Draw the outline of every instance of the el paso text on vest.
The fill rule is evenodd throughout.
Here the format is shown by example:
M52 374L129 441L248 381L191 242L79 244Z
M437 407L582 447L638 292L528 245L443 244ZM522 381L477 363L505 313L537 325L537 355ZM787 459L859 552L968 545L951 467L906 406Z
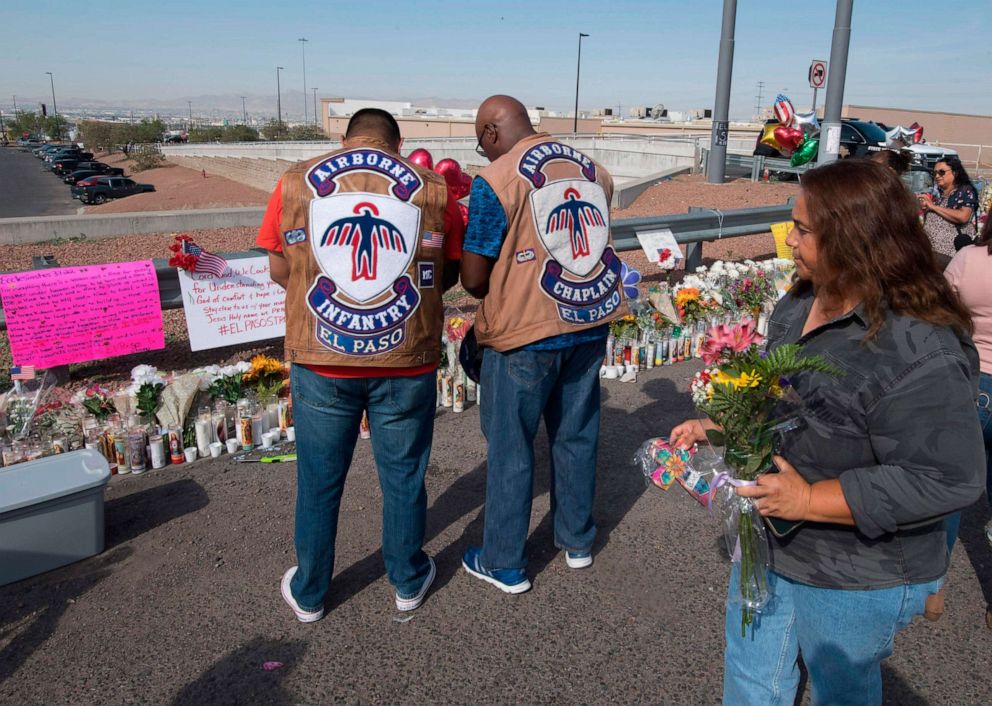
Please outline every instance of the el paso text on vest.
M581 163L584 167L588 168L592 163L590 158L566 145L554 142L542 144L526 152L520 163L520 169L530 174L534 174L539 166L539 162L546 157L553 155L560 155Z
M403 164L375 151L369 150L351 152L329 159L314 170L312 174L322 182L329 180L340 170L364 166L373 167L377 170L388 174L405 186L410 186L418 181L417 177Z

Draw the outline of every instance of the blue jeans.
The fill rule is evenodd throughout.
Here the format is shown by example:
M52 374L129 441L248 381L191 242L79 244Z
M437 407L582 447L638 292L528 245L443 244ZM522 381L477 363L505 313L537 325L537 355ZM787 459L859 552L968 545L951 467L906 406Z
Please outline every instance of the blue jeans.
M561 549L579 551L591 549L596 531L592 516L600 418L600 391L599 370L605 350L602 339L559 350L519 350L503 353L485 348L481 374L481 428L488 442L488 463L482 564L488 569L521 569L526 567L526 543L531 515L534 468L534 440L543 415L550 443L550 491L555 543Z
M411 377L340 379L324 377L294 363L291 370L294 421L296 430L298 482L295 521L295 545L299 567L291 583L292 592L302 610L319 611L329 590L333 569L338 516L346 476L351 463L363 411L368 410L372 448L383 496L382 551L389 579L398 592L407 596L419 590L429 572L429 561L422 549L427 502L424 478L431 449L436 398L436 377L434 373Z
M979 394L977 404L979 421L983 432L986 453L987 469L987 500L992 507L992 375L983 373L980 376ZM961 519L961 512L957 511L945 519L945 527L948 543L948 552L950 553L957 538Z
M723 702L727 706L792 706L799 683L798 657L801 651L809 676L814 706L876 706L882 703L881 661L892 653L894 636L923 611L926 597L940 588L944 579L877 590L847 590L820 588L793 581L769 571L769 586L773 594L771 601L742 638L740 606L728 604L725 628L726 645ZM738 582L738 566L735 562L731 574L731 586Z

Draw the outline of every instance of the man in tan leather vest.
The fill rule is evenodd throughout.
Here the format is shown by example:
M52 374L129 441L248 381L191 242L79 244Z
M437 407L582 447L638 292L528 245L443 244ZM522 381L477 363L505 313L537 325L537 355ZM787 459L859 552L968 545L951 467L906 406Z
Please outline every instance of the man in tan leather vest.
M609 228L609 206L614 185L607 171L584 154L532 128L525 106L509 96L491 96L479 108L475 127L480 150L491 162L473 182L461 275L463 287L482 300L475 323L476 338L483 348L481 424L488 443L488 470L483 547L468 548L462 560L467 572L509 593L522 593L532 586L526 575L526 541L531 513L535 434L543 415L551 444L551 497L555 540L571 569L591 566L595 526L592 519L600 413L599 369L604 355L609 321L625 313L619 260L613 248Z
M286 356L290 362L298 456L295 546L299 563L284 574L280 591L301 622L319 621L330 585L340 501L364 410L368 413L373 451L383 493L383 555L398 610L412 610L420 606L435 576L434 561L422 551L427 503L424 476L431 449L443 315L442 292L456 281L464 227L455 201L449 197L443 178L398 156L402 139L393 116L378 109L362 109L351 118L342 149L296 165L284 173L271 198L257 242L269 251L271 277L286 289Z

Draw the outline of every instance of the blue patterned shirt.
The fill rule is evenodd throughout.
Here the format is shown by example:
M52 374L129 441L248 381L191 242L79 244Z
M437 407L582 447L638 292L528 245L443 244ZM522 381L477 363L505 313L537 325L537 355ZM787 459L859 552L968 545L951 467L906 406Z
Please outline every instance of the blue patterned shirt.
M476 177L471 186L469 220L465 236L464 250L492 259L498 259L508 228L506 215L497 196L489 184L482 178ZM523 346L519 350L558 350L606 338L609 332L608 323L600 326L573 333L562 334L539 340Z

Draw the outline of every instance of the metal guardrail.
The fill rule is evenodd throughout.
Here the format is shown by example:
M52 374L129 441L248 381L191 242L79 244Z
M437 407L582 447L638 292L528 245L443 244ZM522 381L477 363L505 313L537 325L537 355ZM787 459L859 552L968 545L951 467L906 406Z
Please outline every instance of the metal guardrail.
M770 172L791 173L800 176L811 169L815 168L815 164L811 162L798 166L792 166L789 159L776 158L754 155L735 154L727 153L726 158L726 167L731 168L741 169L750 171L750 181L755 182L759 181L763 172L767 168ZM708 163L707 154L708 150L704 149L702 158L704 169Z
M612 220L611 225L616 251L632 251L640 249L637 232L664 229L671 230L677 242L686 245L686 269L691 271L701 264L703 242L768 232L772 223L791 220L791 202L783 205L723 211L694 206L688 213ZM182 309L183 304L177 269L168 265L168 258L154 258L154 262L159 289L162 310ZM55 256L33 256L31 269L60 267ZM244 259L266 253L262 248L254 248L247 251L232 253L219 253L227 260ZM0 310L0 329L6 329L6 319Z

